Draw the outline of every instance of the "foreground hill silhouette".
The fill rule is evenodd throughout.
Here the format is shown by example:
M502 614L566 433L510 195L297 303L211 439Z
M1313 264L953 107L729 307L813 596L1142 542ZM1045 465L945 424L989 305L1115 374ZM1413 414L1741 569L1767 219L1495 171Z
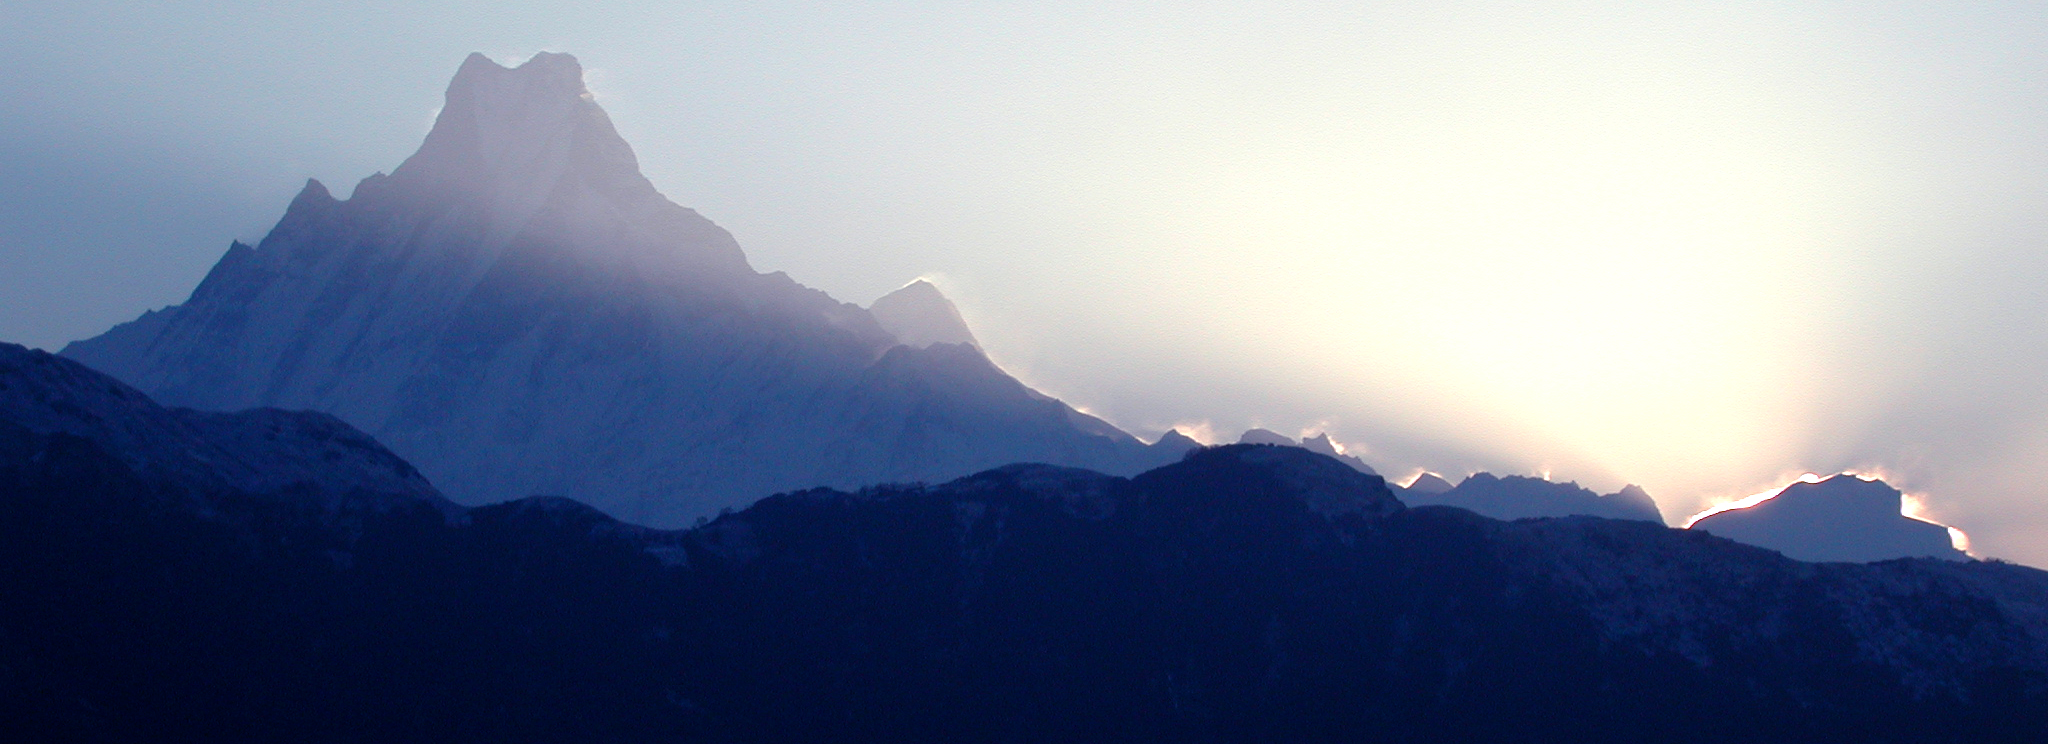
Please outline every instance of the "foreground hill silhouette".
M0 726L21 741L347 741L1086 742L1090 741L2035 742L2048 727L2048 574L2014 565L1920 559L1867 564L1809 564L1695 531L1588 517L1501 522L1449 507L1404 508L1380 479L1303 448L1243 445L1194 450L1182 461L1128 479L1045 465L1011 465L940 485L783 493L689 531L660 531L624 524L567 498L534 498L471 509L445 502L377 443L324 414L265 411L224 416L160 407L136 390L61 357L0 344L0 654Z
M1041 461L1127 474L1172 460L1116 428L1027 388L988 361L937 288L921 283L878 304L875 311L911 338L897 338L871 313L775 274L756 273L726 230L659 195L582 82L580 65L569 55L542 53L513 70L472 54L449 84L444 107L419 150L390 174L369 176L343 201L311 181L258 246L233 245L184 304L156 311L62 351L174 405L220 411L267 406L325 411L377 436L458 501L476 503L541 493L575 493L612 515L640 523L676 526L782 489L944 479L1015 461Z

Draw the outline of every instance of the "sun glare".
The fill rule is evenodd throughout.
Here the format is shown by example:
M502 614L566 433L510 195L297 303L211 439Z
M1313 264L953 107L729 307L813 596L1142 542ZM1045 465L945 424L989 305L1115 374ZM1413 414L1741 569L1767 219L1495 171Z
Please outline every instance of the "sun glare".
M1964 531L1952 526L1947 527L1952 546L1957 550L1976 558L1976 554L1971 549L1971 544L1968 536Z
M1750 508L1777 496L1792 484L1788 483L1735 500L1724 502L1693 515L1683 522L1682 528L1689 529L1700 520L1722 512ZM1793 482L1816 483L1822 481L1822 476L1809 472L1799 476Z
M1214 423L1206 419L1185 419L1177 421L1170 426L1164 428L1175 430L1205 446L1213 446L1224 441Z

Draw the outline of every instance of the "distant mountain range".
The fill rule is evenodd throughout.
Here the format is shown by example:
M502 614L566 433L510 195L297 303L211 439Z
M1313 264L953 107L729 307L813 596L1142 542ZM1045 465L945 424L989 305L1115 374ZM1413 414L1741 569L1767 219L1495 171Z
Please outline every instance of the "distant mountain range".
M402 459L330 415L265 410L223 415L162 407L130 387L61 357L0 344L0 711L0 724L18 741L422 741L1015 742L1019 741L2036 742L2048 727L2048 572L1993 562L1804 563L1698 531L1590 517L1498 521L1450 507L1406 507L1381 479L1299 447L1239 445L1191 450L1182 461L1129 478L1045 465L1010 465L943 484L787 492L687 531L628 526L567 498L538 497L471 509L443 500Z
M1602 496L1572 483L1555 483L1544 479L1519 476L1498 477L1481 471L1454 486L1437 475L1424 472L1406 487L1389 485L1406 502L1412 505L1452 505L1494 518L1508 520L1539 517L1592 516L1663 523L1662 517L1653 499L1641 487L1630 485L1615 493ZM1378 474L1360 458L1340 451L1325 432L1299 441L1269 429L1252 428L1242 434L1238 443L1295 447L1332 457L1366 474Z
M513 70L472 54L449 85L445 105L420 149L391 173L369 176L343 201L311 181L258 246L233 245L185 303L147 314L61 352L177 406L228 411L264 406L325 411L379 437L458 502L479 503L541 493L574 494L614 516L643 524L676 526L784 489L946 479L1011 462L1034 461L1129 474L1178 458L1017 382L984 357L953 305L928 282L916 282L865 309L835 300L780 273L755 273L730 233L665 198L641 175L633 152L583 85L579 63L569 55L542 53Z
M1175 461L1200 444L1172 431L1153 446L1023 385L989 361L955 305L927 280L916 280L863 308L839 302L784 275L755 273L730 234L655 192L567 55L540 54L513 70L472 54L448 87L446 104L419 150L391 173L364 179L345 202L311 181L259 246L234 244L185 303L150 313L62 351L174 405L225 412L264 407L324 411L378 436L457 502L477 504L536 494L571 494L620 519L653 526L680 526L782 490L942 480L1013 462L1040 462L1126 475ZM1603 497L1569 483L1479 473L1454 486L1433 476L1400 491L1411 503L1455 505L1497 518L1585 515L1659 521L1657 506L1636 486ZM1239 442L1306 448L1373 475L1371 467L1321 433L1304 440L1253 428ZM1731 536L1802 555L1780 538L1791 528L1721 528ZM1893 543L1854 554L1874 558L1930 554ZM1755 523L1780 509L1741 516Z
M1469 476L1452 488L1438 477L1433 482L1421 481L1423 488L1411 487L1404 492L1403 499L1414 505L1443 505L1461 507L1497 519L1513 519L1580 515L1664 523L1658 507L1648 494L1638 486L1630 485L1613 494L1600 495L1573 482L1557 483L1539 478L1509 475L1503 478L1482 472Z

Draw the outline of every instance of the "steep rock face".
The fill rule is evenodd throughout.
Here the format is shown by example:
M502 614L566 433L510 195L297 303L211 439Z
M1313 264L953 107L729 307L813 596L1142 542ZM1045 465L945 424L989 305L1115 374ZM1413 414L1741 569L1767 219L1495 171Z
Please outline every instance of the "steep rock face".
M234 245L185 304L154 312L62 351L175 405L222 411L267 406L323 410L370 432L418 466L443 492L469 504L536 493L574 492L616 517L671 526L784 489L947 478L1014 461L1042 461L1129 474L1157 461L1135 438L1015 383L970 346L933 345L892 353L899 340L870 313L775 274L756 274L726 230L662 197L640 173L632 151L582 85L580 66L568 55L542 54L513 70L472 54L450 84L444 109L420 149L389 175L366 178L344 202L311 181L259 246Z
M1753 545L1769 548L1799 560L1864 562L1909 557L1931 557L1965 560L1967 556L1954 548L1946 527L1901 515L1903 494L1881 481L1838 475L1813 483L1795 483L1769 499L1750 507L1714 513L1692 523L1691 528Z
M1409 489L1402 497L1412 505L1443 505L1461 507L1497 519L1515 519L1580 515L1662 523L1662 517L1654 501L1639 487L1631 485L1614 494L1599 495L1574 483L1555 483L1543 479L1520 476L1499 477L1483 472L1472 475L1448 490Z

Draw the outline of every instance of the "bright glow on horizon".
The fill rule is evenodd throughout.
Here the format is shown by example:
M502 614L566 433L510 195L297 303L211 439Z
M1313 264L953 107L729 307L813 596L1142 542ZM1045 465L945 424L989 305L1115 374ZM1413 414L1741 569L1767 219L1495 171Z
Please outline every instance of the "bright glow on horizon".
M1947 526L1952 545L1955 549L1973 557L1982 557L1972 551L1969 536L1962 530L1953 526Z
M1687 518L1680 526L1684 529L1689 529L1700 520L1718 513L1752 507L1774 498L1795 483L1806 483L1811 484L1820 482L1824 478L1817 474L1809 472L1796 477L1792 482L1747 496L1718 504Z
M1163 428L1169 430L1176 430L1193 440L1205 446L1213 446L1223 440L1213 423L1207 420L1183 420Z

